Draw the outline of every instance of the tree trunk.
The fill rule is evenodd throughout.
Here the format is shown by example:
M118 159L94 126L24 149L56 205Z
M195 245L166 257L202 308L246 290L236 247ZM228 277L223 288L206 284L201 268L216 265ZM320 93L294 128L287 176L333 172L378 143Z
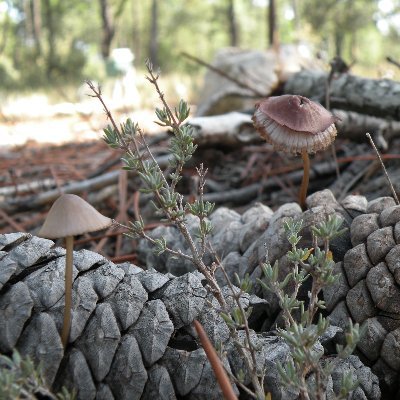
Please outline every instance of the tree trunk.
M42 53L41 34L42 21L41 20L41 0L32 0L31 2L31 6L32 28L32 32L35 44L37 55L39 55Z
M7 45L7 39L8 39L10 35L8 33L10 26L11 26L10 21L10 17L6 14L1 25L0 45L0 55L3 53Z
M104 60L109 57L111 47L111 43L115 34L115 27L113 23L110 7L108 0L99 0L100 4L102 23L102 29L101 52Z
M26 2L26 0L23 4L25 16L24 21L24 33L25 39L29 39L32 34L32 19L31 6L30 2Z
M298 0L292 0L292 5L294 16L294 21L295 37L294 39L295 43L299 43L300 41L300 35L301 25L299 8L299 4Z
M56 58L56 29L54 17L54 12L51 0L44 0L46 24L47 32L48 51L47 58L47 76L50 80L52 78L52 74L57 65Z
M335 56L342 58L343 56L343 50L344 34L341 28L336 28L334 36L335 42Z
M269 0L268 17L268 39L269 47L273 47L276 50L279 44L278 31L278 25L276 11L276 4L275 0Z
M236 17L234 0L228 0L228 5L227 12L229 28L230 41L230 45L234 47L240 46L239 45L239 34L237 22Z
M139 2L132 2L132 18L133 23L132 34L132 47L135 57L135 59L139 62L141 62L141 43L142 39L141 32L141 22L140 17L141 3Z
M343 74L335 76L331 83L330 94L330 107L350 111L354 111L378 117L392 119L400 122L400 108L399 104L400 82L388 80L379 80L362 78L349 74ZM323 104L325 103L327 74L322 72L302 71L289 78L284 87L284 92L289 94L299 94L313 99Z
M149 58L155 67L159 67L158 52L158 0L153 0L151 10L151 29L150 33L149 54Z

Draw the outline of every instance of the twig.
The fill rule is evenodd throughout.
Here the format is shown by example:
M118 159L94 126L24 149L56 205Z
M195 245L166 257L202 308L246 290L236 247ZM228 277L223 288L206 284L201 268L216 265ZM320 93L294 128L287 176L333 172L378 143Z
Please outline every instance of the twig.
M169 117L172 122L172 126L170 126L174 129L179 129L180 124L175 117L174 114L165 99L164 93L161 90L158 84L158 82L159 74L154 75L153 71L153 67L150 61L148 60L147 59L146 66L148 71L150 75L151 76L146 76L146 79L152 84L153 84L156 90L159 97L162 102L167 113Z
M366 135L370 141L370 142L376 153L380 162L385 175L389 185L394 198L397 205L399 205L400 203L392 183L385 167L379 152L370 134L368 133L366 133Z
M219 358L216 352L201 324L196 320L194 320L193 323L208 359L209 360L221 389L224 397L227 400L236 400L238 399L232 387L231 383Z
M129 261L132 262L137 262L137 255L135 254L126 254L128 255L123 255L112 257L109 259L114 263L121 263Z
M352 179L348 180L349 177L344 175L344 182L348 181L347 182L343 188L341 188L339 193L335 192L331 186L330 190L336 195L338 201L343 201L344 199L347 195L350 189L368 172L367 169L362 168L359 172L354 175ZM356 165L359 166L360 162Z
M0 208L10 212L16 210L20 211L33 209L42 207L52 202L59 197L59 189L54 189L40 194L39 195L29 196L22 199L11 199L0 203ZM92 192L116 182L119 176L119 170L115 170L104 174L97 177L80 182L73 182L67 185L61 187L63 193L69 193L78 194L85 191ZM169 155L164 155L156 158L156 160L160 166L160 167L168 165Z
M4 219L7 223L15 229L20 232L25 232L26 230L6 213L1 209L0 210L0 217Z
M387 56L386 59L388 62L394 65L399 68L400 68L400 63L394 59L390 56Z
M251 87L245 83L240 81L221 70L210 64L203 61L196 57L185 52L180 53L185 57L199 64L204 66L223 77L233 82L242 88L247 89L254 93L257 97L266 97L269 95L266 93L261 92L256 89Z
M264 372L262 376L257 375L257 366L255 350L251 340L251 334L247 315L240 301L243 293L243 289L239 287L239 293L237 294L220 258L216 253L211 244L210 245L210 249L216 261L216 265L220 268L224 276L233 298L243 318L243 327L245 332L247 345L247 349L250 354L251 360L249 360L245 350L244 352L245 346L242 345L238 339L237 331L228 325L235 345L241 355L250 375L253 386L254 393L250 396L258 399L263 398L264 392L264 387L263 383L264 379Z
M202 164L201 162L200 167L196 168L198 175L199 179L198 190L198 197L202 203L204 200L204 193L205 177L208 171L208 168L204 169L203 162ZM200 255L202 257L203 257L205 253L206 249L206 236L201 234ZM204 223L205 217L202 213L199 217L200 224L198 225L200 226Z
M111 123L120 141L125 149L128 149L128 146L123 137L111 113L107 107L102 97L101 88L99 87L96 88L94 84L89 80L86 81L86 82L90 89L93 91L94 95L88 95L91 97L96 97L101 103L103 107L103 109Z

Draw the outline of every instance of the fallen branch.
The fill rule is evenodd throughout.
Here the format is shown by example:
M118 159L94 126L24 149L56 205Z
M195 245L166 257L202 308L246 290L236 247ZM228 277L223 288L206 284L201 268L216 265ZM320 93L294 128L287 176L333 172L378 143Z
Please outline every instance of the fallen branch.
M11 199L0 203L0 208L10 213L12 212L36 209L44 206L56 200L60 195L60 190L54 189L37 195L21 198ZM97 177L79 182L74 182L60 188L62 193L66 193L79 194L86 191L91 192L101 189L109 185L116 183L120 174L120 170L116 170L101 175ZM168 156L164 155L157 158L157 162L164 168L168 163Z
M386 60L389 62L399 68L400 68L400 62L397 61L393 58L389 56L388 57L387 55Z
M366 114L400 121L400 105L398 93L400 92L400 82L384 79L380 80L363 78L348 74L342 74L337 78L332 80L330 87L330 99L331 107L350 111L354 111ZM326 97L326 83L328 75L322 72L308 71L305 70L293 75L286 83L284 89L284 93L303 95L324 104Z
M50 188L56 185L55 179L44 179L42 180L34 181L27 183L23 183L10 186L0 187L0 196L17 196L26 193L30 192L34 192L41 189L41 190Z
M192 118L187 122L197 128L195 139L197 144L202 145L210 145L214 144L230 146L242 146L243 144L258 143L262 142L259 135L254 129L250 114L238 112L232 112L220 115L197 117ZM361 142L365 142L365 132L371 132L374 136L380 136L386 141L390 141L392 138L400 136L400 121L395 121L364 114L352 111L346 111L338 109L331 110L340 120L336 123L339 137Z
M231 76L225 72L218 68L208 63L207 63L200 59L196 57L185 52L180 53L185 57L201 65L206 67L210 70L227 79L234 83L238 86L244 89L246 89L252 92L257 97L265 97L269 94L268 93L259 91L259 90L254 88L243 82Z

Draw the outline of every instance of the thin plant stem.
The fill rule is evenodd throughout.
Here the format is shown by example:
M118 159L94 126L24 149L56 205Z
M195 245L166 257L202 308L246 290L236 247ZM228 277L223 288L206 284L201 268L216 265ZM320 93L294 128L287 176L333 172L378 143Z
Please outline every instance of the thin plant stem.
M245 364L249 372L252 381L254 393L256 398L259 399L263 398L264 394L263 381L263 377L259 380L256 369L257 364L254 349L252 345L249 325L247 315L240 302L240 298L242 294L242 290L240 288L240 292L238 295L236 294L232 283L222 263L214 251L214 256L215 256L220 267L237 306L238 307L243 318L244 324L244 328L246 336L246 339L251 358L251 363L248 358L242 346L238 343L238 349L242 356ZM232 336L236 339L237 335L236 331L232 330L231 331Z
M169 189L169 185L159 165L155 159L153 154L151 151L145 138L142 130L139 126L138 128L138 132L142 140L142 144L145 148L147 153L151 160L157 168L159 172L166 187L167 188ZM138 155L139 154L139 148L133 137L133 141L135 145L135 149Z
M397 205L399 205L400 203L393 185L388 174L381 157L379 152L370 134L369 133L365 133L375 151L379 160L390 188L394 199Z
M153 84L159 97L163 104L166 112L170 121L170 127L173 129L175 136L179 131L182 121L176 118L171 108L166 101L164 94L161 90L158 84L158 80L159 76L158 74L154 75L153 70L152 64L149 62L147 62L146 65L150 76L146 77L151 84ZM184 161L180 161L176 167L175 175L181 175L184 165ZM171 184L171 190L174 192L178 181L174 179Z
M71 323L72 294L73 263L73 246L74 240L73 236L68 236L65 238L66 252L65 279L65 303L63 323L62 332L61 336L64 349L66 348L68 341Z
M199 218L202 235L200 243L195 242L187 226L184 216L186 210L183 203L183 196L175 191L177 182L181 176L184 160L190 157L195 148L178 147L186 145L184 139L188 139L191 133L182 130L181 125L188 112L187 105L183 103L174 111L166 102L157 82L159 77L158 73L153 73L151 63L146 63L150 75L146 77L154 86L165 108L157 112L162 126L169 126L173 131L176 137L176 142L171 147L171 153L176 156L175 174L171 174L172 181L169 185L165 175L156 161L145 139L143 132L136 123L128 139L127 134L129 132L124 125L119 129L106 106L102 98L100 89L90 86L95 95L101 102L115 132L106 136L106 142L115 147L126 151L129 163L128 168L133 169L132 164L139 173L144 176L149 192L153 193L157 209L163 212L167 220L174 224L183 236L189 248L187 253L172 250L163 243L161 250L182 258L191 261L204 276L207 282L207 288L218 302L221 309L229 314L228 306L215 276L215 268L211 265L206 265L203 259L206 249L206 237L208 229L205 219L209 212L200 208L196 213ZM232 297L234 297L245 321L244 327L247 335L247 343L242 345L235 327L229 327L232 339L238 350L244 358L244 362L251 376L254 389L253 397L260 400L265 398L263 386L263 378L257 375L256 359L253 346L250 337L250 330L245 312L231 285ZM125 228L155 245L160 245L159 241L148 236L143 230L143 222L139 216L138 221L130 228L118 223L117 225ZM205 177L207 170L201 165L197 170L200 177L199 190L199 202L204 206L203 195ZM224 396L228 399L238 399L234 393L234 397ZM165 196L169 196L173 201L167 201ZM176 144L178 149L175 154L174 148ZM207 211L210 204L206 204ZM146 165L149 160L150 166ZM230 382L228 386L232 388Z
M125 149L128 150L128 146L123 137L111 113L107 107L102 97L102 93L100 87L96 88L94 84L89 80L85 81L89 87L94 93L94 95L90 95L90 97L96 97L101 103L103 107L103 109L111 123L114 129L117 134L120 141Z
M302 153L301 153L303 161L303 176L300 189L299 196L299 203L302 209L305 210L306 206L306 198L309 182L309 177L310 163L309 156L306 150L302 150Z
M255 394L234 376L234 374L233 374L228 371L226 371L231 380L239 387L251 397L254 398ZM267 400L267 397L264 399Z
M149 82L154 85L155 88L160 99L163 104L168 115L172 123L171 126L174 129L179 129L179 123L176 119L171 109L165 99L164 93L161 90L157 82L159 77L159 74L154 75L153 71L153 67L151 63L147 60L146 65L147 69L149 73L150 77L146 77Z
M198 196L201 202L203 202L204 196L205 175L207 174L208 170L208 168L204 169L203 163L201 163L199 168L196 168L199 178L198 192ZM206 236L202 235L201 239L200 250L200 256L203 257L205 253L206 249ZM199 219L200 225L204 222L205 218L203 214L198 217L200 218Z

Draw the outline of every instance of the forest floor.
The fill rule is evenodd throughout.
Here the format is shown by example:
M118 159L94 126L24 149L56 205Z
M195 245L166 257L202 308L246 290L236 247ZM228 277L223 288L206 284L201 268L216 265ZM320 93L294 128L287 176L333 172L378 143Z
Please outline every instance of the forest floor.
M143 214L147 230L155 227L154 211L149 205L149 199L139 192L140 182L134 174L127 174L121 170L121 152L109 149L101 139L103 129L107 124L107 119L99 106L99 111L74 113L60 107L57 114L43 107L34 108L27 103L24 110L30 116L24 118L15 114L10 117L3 116L0 126L0 233L23 231L37 233L53 201L64 191L76 193L85 198L103 213L126 224ZM192 161L187 165L183 173L184 177L178 189L190 200L196 196L196 167L202 163L209 169L205 190L206 196L218 206L227 206L241 212L259 200L274 209L287 202L297 201L298 186L302 176L302 161L275 151L263 141L242 147L230 147L219 145L200 145ZM335 147L340 173L338 177L331 149L313 156L310 192L330 188L339 200L350 194L363 194L369 198L391 194L375 154L367 143L357 143L344 139L337 139ZM80 245L104 254L116 262L137 260L132 240L122 236L122 231L111 230L80 238ZM156 158L166 165L169 135L154 123L154 113L148 109L134 112L119 112L114 116L121 122L129 116L140 124L148 135L149 144ZM388 153L383 155L396 187L400 187L399 161L400 141L394 140Z

